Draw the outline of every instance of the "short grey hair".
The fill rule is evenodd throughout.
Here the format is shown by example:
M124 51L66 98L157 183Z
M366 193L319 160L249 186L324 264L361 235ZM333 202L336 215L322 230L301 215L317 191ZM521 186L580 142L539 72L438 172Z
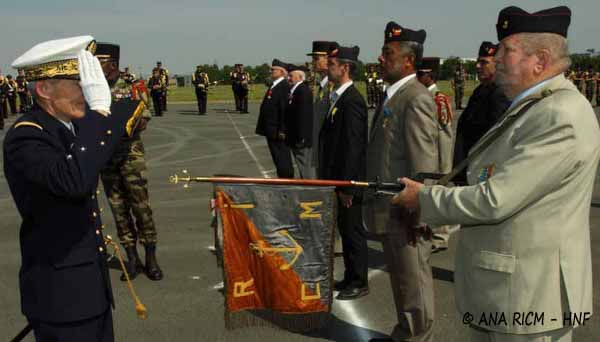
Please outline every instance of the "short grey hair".
M526 55L530 56L543 49L549 50L552 65L558 67L562 73L569 68L572 62L570 57L567 39L560 35L552 33L521 33L519 36L519 40L521 47Z
M296 74L300 75L301 80L304 81L306 80L306 75L304 71L300 70L295 70L291 72L294 73L298 73Z
M420 65L423 55L423 45L417 42L411 41L403 41L398 43L399 45L400 51L403 56L412 55L414 56L414 62L416 67Z

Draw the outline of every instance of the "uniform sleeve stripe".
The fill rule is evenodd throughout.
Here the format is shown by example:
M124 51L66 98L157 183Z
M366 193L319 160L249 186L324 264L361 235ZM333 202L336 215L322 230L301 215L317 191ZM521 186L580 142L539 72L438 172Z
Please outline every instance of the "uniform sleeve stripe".
M23 127L21 126L26 126L35 127L41 130L43 130L42 126L36 123L27 121L23 121L16 124L15 124L14 128Z

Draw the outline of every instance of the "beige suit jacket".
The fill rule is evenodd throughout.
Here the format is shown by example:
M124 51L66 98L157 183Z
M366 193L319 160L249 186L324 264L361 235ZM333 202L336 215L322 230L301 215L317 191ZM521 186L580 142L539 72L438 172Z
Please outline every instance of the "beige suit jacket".
M400 87L397 91L374 116L370 131L369 142L367 150L367 180L373 180L378 176L381 181L394 182L400 177L412 177L419 173L438 173L449 172L443 165L451 165L452 153L440 153L440 141L452 141L451 132L440 125L437 119L437 109L431 93L415 78ZM368 229L372 232L379 234L387 233L386 225L389 217L401 217L400 208L390 206L390 197L367 197L365 208L365 219Z
M600 152L600 131L596 117L589 103L563 75L557 75L546 84L533 96L538 96L544 91L551 90L553 94L533 106L490 146L470 164L467 174L469 186L452 188L438 186L424 187L419 194L422 219L431 224L462 224L457 249L455 276L456 301L460 312L475 315L473 323L489 330L517 334L536 333L562 328L562 312L592 312L592 277L589 218L592 193ZM513 315L518 312L533 312L544 315L544 325L513 324ZM505 313L507 324L488 325L480 321L481 314ZM487 134L496 130L506 117L514 115L529 101L528 97L511 108Z

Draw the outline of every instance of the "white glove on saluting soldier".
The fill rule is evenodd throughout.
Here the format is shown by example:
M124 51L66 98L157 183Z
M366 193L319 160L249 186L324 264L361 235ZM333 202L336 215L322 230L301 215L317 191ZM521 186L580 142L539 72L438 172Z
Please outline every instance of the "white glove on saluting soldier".
M111 93L110 88L104 74L99 60L88 51L83 50L78 55L78 64L80 79L80 83L84 97L91 109L105 115L110 114L111 98Z

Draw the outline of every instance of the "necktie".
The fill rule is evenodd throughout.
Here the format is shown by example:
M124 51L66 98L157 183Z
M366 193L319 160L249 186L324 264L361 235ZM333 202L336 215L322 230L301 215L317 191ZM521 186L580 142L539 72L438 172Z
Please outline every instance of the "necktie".
M332 92L330 98L330 106L329 110L331 111L331 110L335 104L337 100L338 96L337 92Z
M386 103L388 99L388 95L387 92L384 92L384 97L382 102L380 103L384 104Z

